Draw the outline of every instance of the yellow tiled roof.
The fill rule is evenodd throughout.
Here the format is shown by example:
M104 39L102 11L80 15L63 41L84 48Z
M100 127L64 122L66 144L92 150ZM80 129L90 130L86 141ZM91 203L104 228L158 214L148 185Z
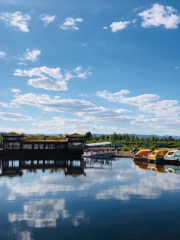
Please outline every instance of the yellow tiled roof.
M4 137L24 137L27 136L23 133L17 134L19 133L13 132L9 133L2 133L1 136Z
M46 143L51 142L49 143L56 142L68 142L68 140L46 140L40 139L36 140L26 139L22 139L22 142L40 142L44 143L44 142Z
M74 134L65 134L64 137L68 137L77 138L75 137L79 138L86 137L86 134L82 135L77 133L72 133Z

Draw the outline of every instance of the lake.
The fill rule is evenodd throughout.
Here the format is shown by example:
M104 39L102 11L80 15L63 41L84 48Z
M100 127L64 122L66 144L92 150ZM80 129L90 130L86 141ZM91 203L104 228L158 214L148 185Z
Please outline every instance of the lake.
M120 158L116 158L112 160L91 160L83 161L82 159L68 160L51 159L45 160L16 160L12 161L2 160L0 164L0 240L50 240L83 239L90 240L94 239L103 240L125 239L133 240L180 239L180 167L171 165L140 162L135 162L131 159Z

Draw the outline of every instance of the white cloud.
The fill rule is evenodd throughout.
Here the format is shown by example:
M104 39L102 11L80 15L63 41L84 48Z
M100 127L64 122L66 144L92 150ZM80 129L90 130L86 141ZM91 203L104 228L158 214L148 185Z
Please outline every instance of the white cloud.
M148 103L148 102L158 100L159 98L159 96L155 94L146 94L140 95L136 97L130 97L128 98L123 96L131 93L127 90L121 90L120 92L114 93L110 93L106 91L101 92L97 92L96 94L97 96L108 100L109 101L121 103L128 104L134 106L141 106Z
M180 23L180 16L175 9L169 6L165 6L157 4L154 4L152 8L139 13L139 16L141 16L143 20L141 26L145 28L152 27L158 27L161 25L165 25L163 26L167 29L173 29L177 28L179 23Z
M32 62L37 61L37 57L41 54L41 50L33 50L31 53L28 48L27 51L24 55L23 54L24 60L34 61Z
M81 78L86 79L87 77L87 75L91 75L92 74L89 70L89 67L87 71L82 72L82 68L80 66L76 68L72 71L66 71L64 78L65 81L68 81L73 78ZM75 76L74 74L75 72Z
M133 118L134 117L128 116L132 114L132 112L128 110L124 109L119 109L115 110L102 107L95 107L94 109L90 109L88 113L88 114L85 112L78 112L77 115L83 117L84 119L91 120L99 121L112 122L129 122L133 120Z
M15 100L12 101L12 104L16 104L20 105L23 104L31 106L35 106L41 108L45 111L49 111L66 112L74 112L83 111L87 112L92 108L93 110L94 106L91 102L82 100L70 99L62 99L52 98L49 96L44 94L40 95L32 94L34 93L30 93L28 94L21 95L17 94L15 96Z
M2 58L6 56L6 53L1 51L0 52L0 57Z
M6 103L0 102L0 106L3 107L8 108L12 108L14 107L10 106Z
M60 79L62 78L62 74L60 72L60 68L49 68L45 66L38 68L34 68L28 71L24 70L25 71L21 71L20 69L15 70L15 71L14 75L17 76L26 76L31 77L35 76L44 77L43 73L44 74L46 74L56 79Z
M107 30L109 28L106 26L104 26L103 29Z
M37 76L40 78L36 78L30 79L28 80L28 84L33 86L36 88L42 88L46 90L48 90L61 91L61 90L65 91L68 89L67 86L67 81L68 81L73 78L82 78L84 79L88 77L86 76L91 74L91 72L89 70L82 72L82 68L80 67L75 68L73 71L65 71L64 78L60 71L60 68L49 68L45 66L38 68L34 68L28 71L26 70L23 71L19 69L15 70L14 76L26 76L30 77ZM49 76L54 78L57 81L53 81L53 80L49 78ZM48 77L45 75L49 75Z
M25 14L24 15L20 12L16 12L12 13L7 12L5 13L1 13L0 18L2 20L8 25L12 27L16 27L14 28L16 29L23 32L29 32L28 26L29 22L29 21L31 18L29 15Z
M80 94L77 96L84 97L88 97L88 94Z
M16 64L20 65L27 65L27 63L23 62L20 62Z
M11 91L15 93L19 93L22 92L18 89L12 89Z
M138 7L133 10L133 12L136 12L143 8L143 6L139 7Z
M22 231L18 233L17 239L26 240L33 240L33 238L31 236L31 232L29 231Z
M42 88L46 90L61 91L66 91L68 89L67 86L67 82L65 81L54 81L51 79L47 77L42 77L40 78L29 79L28 81L28 85L31 85L36 88Z
M119 21L121 22L114 22L110 25L111 29L112 32L116 32L120 30L122 30L128 27L128 23L129 24L131 23L128 21L124 21L126 22Z
M168 130L169 133L173 131L176 135L179 135L180 133L179 127L180 125L180 117L176 117L172 116L174 117L169 117L149 118L145 118L137 117L133 122L132 120L132 124L137 124L143 126L144 128L151 127L149 128L159 129L157 130L161 129ZM175 133L174 131L172 130L175 130Z
M50 23L54 21L56 16L52 16L45 14L41 15L40 14L40 19L44 22L44 26L46 26Z
M128 122L133 120L135 118L129 117L133 113L132 112L125 109L117 109L115 110L102 107L98 107L93 104L89 101L73 99L62 99L52 98L47 95L38 95L31 93L22 95L16 94L14 99L11 104L12 106L16 106L24 104L26 105L39 107L45 111L64 112L70 112L74 113L79 116L80 116L89 121L90 120L102 121L119 122Z
M10 113L4 112L0 112L0 118L4 120L17 121L28 121L33 120L31 117L22 115L17 113Z
M65 199L45 199L40 201L36 201L24 204L23 209L23 213L10 213L8 216L10 222L12 223L18 221L18 222L23 221L27 221L28 225L35 228L50 227L56 227L56 221L62 214L62 218L66 218L70 216L69 215L65 209Z
M175 67L175 69L179 69L179 67Z
M153 113L157 116L179 116L180 114L180 106L175 106L179 103L178 102L177 100L162 100L164 101L159 101L155 103L149 103L145 105L140 107L139 110L146 113Z
M60 25L60 28L64 30L68 30L71 29L75 30L79 30L80 29L76 26L76 22L83 22L83 19L82 18L78 18L74 19L70 17L71 18L66 18L66 21L62 24L64 25Z

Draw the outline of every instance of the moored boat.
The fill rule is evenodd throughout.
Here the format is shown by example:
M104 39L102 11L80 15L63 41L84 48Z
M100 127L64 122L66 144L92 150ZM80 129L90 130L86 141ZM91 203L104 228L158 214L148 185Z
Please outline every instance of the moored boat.
M86 144L84 147L84 154L80 157L87 158L105 158L114 156L115 152L113 151L112 150L112 143L110 142L100 142L102 143L98 143Z
M146 160L148 157L152 152L152 150L148 149L144 149L139 151L134 155L134 160Z
M171 150L164 156L164 160L175 161L179 161L180 159L180 150Z
M159 150L159 149L154 151L148 156L148 160L153 160L154 161L159 160L163 160L165 155L166 155L167 151L168 150Z

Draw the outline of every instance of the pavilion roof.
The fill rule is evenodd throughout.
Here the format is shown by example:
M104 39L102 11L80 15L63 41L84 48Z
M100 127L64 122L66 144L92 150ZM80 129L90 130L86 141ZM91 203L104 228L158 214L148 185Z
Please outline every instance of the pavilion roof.
M23 133L19 133L21 134L14 132L10 132L12 133L2 133L1 136L4 137L24 137L27 136Z
M22 142L39 142L46 143L59 142L68 142L67 138L66 140L50 140L52 139L47 140L39 139L36 140L32 139L34 140L30 139L22 139Z
M75 137L79 138L86 137L86 134L82 134L75 133L71 134L65 134L64 137L68 137L77 138Z

